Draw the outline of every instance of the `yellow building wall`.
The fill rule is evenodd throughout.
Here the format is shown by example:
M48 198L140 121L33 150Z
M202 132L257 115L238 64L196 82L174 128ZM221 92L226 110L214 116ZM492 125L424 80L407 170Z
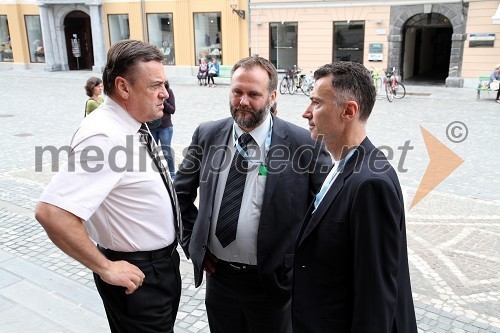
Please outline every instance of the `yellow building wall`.
M0 4L0 15L7 15L12 50L14 63L21 63L30 64L30 56L25 22L24 15L39 15L38 5L32 4Z
M173 13L173 29L176 66L194 66L198 65L195 54L194 35L194 13L220 12L221 18L221 39L223 54L223 65L232 65L242 58L248 55L248 10L245 6L246 1L240 1L244 6L237 8L246 10L247 16L245 20L232 13L229 0L202 0L178 1L145 1L145 14ZM110 46L108 21L107 16L111 14L129 14L130 38L144 40L141 6L141 2L115 2L103 4L103 10L105 25L107 46Z
M492 17L500 4L500 1L484 1L480 2L471 2L469 5L468 19L466 31L468 36L475 33L496 33L494 47L490 48L480 47L469 48L469 37L465 42L463 58L462 77L477 78L483 74L492 74L495 65L500 63L500 24L493 24Z

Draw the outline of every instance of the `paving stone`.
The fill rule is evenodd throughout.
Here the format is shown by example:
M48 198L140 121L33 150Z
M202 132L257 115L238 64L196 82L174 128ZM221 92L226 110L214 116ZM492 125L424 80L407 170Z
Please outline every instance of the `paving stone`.
M461 89L438 87L408 86L406 90L417 93L430 92L430 96L412 96L390 103L384 99L378 99L368 122L369 136L376 146L387 145L392 151L391 163L397 168L401 161L408 171L397 170L405 199L410 270L419 332L500 332L500 284L498 280L498 264L500 257L498 238L500 231L499 157L495 153L487 159L481 159L485 151L496 151L500 136L497 129L498 105L491 100L475 101L475 89ZM55 247L32 215L37 200L53 174L49 156L45 155L38 162L45 167L35 173L35 147L66 145L81 120L81 108L86 99L82 86L88 77L93 76L91 72L77 71L60 74L41 72L24 76L15 71L1 71L0 76L1 93L11 97L8 103L0 103L0 113L12 113L15 117L5 118L0 123L0 225L0 273L4 264L13 258L25 261L62 279L67 279L80 287L74 290L92 290L96 296L92 273ZM169 78L175 93L178 110L173 118L174 126L173 146L177 165L181 162L182 152L187 146L196 127L200 123L229 116L227 101L229 86L221 86L211 90L201 88L182 78ZM429 157L420 127L425 129L465 161L412 209L408 209L429 163ZM198 288L194 287L192 264L179 247L183 290L176 325L180 332L210 332L204 303L205 295L205 282ZM302 127L307 127L307 122L300 116L310 101L303 95L279 95L280 117ZM446 127L454 121L460 121L468 127L469 137L459 145L447 139ZM58 323L48 321L39 325L40 331L63 331ZM88 300L79 291L74 297L102 308L100 298ZM26 123L25 110L33 110L33 100L45 111L30 113L30 122ZM413 147L402 161L400 147L408 140ZM9 284L13 277L0 274L0 287ZM0 317L8 302L0 294ZM31 137L14 137L21 132L34 133ZM199 112L206 109L207 96L211 102L210 112ZM28 318L39 319L35 314L22 312ZM30 90L30 99L19 94ZM28 152L25 154L13 154L14 149ZM59 96L54 103L46 96ZM109 332L105 329L94 333Z

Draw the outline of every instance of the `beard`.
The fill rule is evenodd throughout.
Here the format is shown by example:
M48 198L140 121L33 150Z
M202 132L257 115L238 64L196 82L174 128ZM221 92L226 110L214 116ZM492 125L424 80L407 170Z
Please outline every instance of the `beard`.
M254 109L249 106L244 106L240 105L234 106L230 104L230 108L231 114L236 123L242 128L252 129L258 126L265 118L270 111L270 99L268 99L265 106L259 109Z

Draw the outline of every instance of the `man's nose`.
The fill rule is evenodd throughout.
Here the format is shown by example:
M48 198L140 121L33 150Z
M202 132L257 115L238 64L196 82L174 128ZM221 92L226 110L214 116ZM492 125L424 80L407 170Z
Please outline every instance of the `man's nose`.
M310 110L310 104L306 109L302 115L302 117L307 119L311 118L312 114Z
M243 105L249 105L249 99L247 95L242 95L240 99L240 104Z

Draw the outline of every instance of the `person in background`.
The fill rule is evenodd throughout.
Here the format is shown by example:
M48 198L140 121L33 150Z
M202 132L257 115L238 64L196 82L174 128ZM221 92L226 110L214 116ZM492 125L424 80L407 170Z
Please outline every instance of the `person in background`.
M104 101L104 98L102 97L103 87L103 83L101 79L96 77L90 77L87 81L85 87L86 94L89 98L86 103L85 110L85 116L89 115L93 111L99 107Z
M303 115L308 121L312 139L323 141L335 162L307 213L299 232L295 249L292 304L293 333L325 332L346 333L417 333L417 327L411 288L408 261L404 201L400 185L395 171L382 152L376 148L366 136L366 125L376 100L376 93L370 73L363 65L356 62L341 61L319 67L314 73L315 85L310 96L311 101Z
M207 278L205 303L211 332L223 333L258 332L291 333L291 312L290 308L293 253L294 244L301 220L331 165L331 161L321 144L313 141L306 130L269 114L276 97L278 77L275 67L266 59L259 57L247 57L237 62L232 69L229 103L231 117L202 124L196 130L190 145L176 175L175 184L183 219L183 237L181 244L188 258L192 259L196 287L200 286L205 270ZM199 193L199 204L195 204Z
M72 138L70 155L67 164L56 174L42 194L36 207L35 216L55 245L94 272L95 283L104 305L111 332L172 333L181 296L180 258L176 249L180 218L171 181L158 160L155 146L145 123L163 115L163 101L169 97L164 85L166 79L161 51L155 46L137 40L123 40L116 43L109 49L103 74L104 90L107 96L100 108L84 119Z
M500 81L500 64L497 64L495 67L494 71L491 74L489 80L489 84L490 88L492 87L492 83L495 83L496 85L497 94L495 102L500 103L500 89L498 88Z
M206 87L207 83L208 66L206 58L205 59L204 57L200 59L200 63L198 72L197 76L200 87L201 86L204 84Z
M171 147L171 142L173 134L173 125L171 120L171 116L175 113L176 109L175 102L175 97L173 92L169 84L168 79L165 83L165 87L168 93L169 97L163 101L164 108L163 111L163 115L160 119L160 124L152 129L150 126L150 131L156 143L160 142L164 155L167 161L168 166L170 175L173 180L175 177L175 167L173 150Z
M218 57L212 57L212 61L209 63L208 72L208 81L209 87L216 87L214 80L214 77L218 77L219 73L219 64L217 58ZM210 81L212 81L212 84L210 84Z

